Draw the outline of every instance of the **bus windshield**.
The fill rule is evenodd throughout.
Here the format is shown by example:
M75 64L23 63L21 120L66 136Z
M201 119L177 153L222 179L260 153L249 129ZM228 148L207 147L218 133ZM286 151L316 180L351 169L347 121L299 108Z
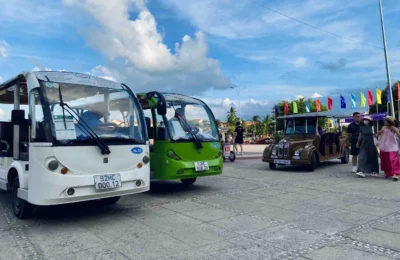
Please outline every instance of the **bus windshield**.
M198 141L205 142L218 141L219 139L218 131L214 117L208 106L199 100L185 96L169 94L164 94L167 108L167 113L164 119L164 123L168 126L171 139L175 141L195 141L192 139L198 139Z
M98 138L104 142L108 142L144 144L146 138L144 124L140 111L139 104L135 96L131 95L129 91L121 85L120 88L100 86L93 86L76 84L41 81L45 101L48 105L49 111L48 115L52 132L53 138L58 144L68 144L79 143L92 140ZM34 117L38 118L38 114Z
M310 135L315 135L316 131L316 119L308 118L309 119L303 118L297 118L299 119L295 119L289 120L287 121L285 131L285 135L305 135L303 134Z

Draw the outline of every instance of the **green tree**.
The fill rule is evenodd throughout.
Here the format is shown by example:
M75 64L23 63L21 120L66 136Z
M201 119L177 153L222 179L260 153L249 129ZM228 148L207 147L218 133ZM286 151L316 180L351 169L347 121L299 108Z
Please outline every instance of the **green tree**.
M255 115L254 117L253 115L252 122L254 127L253 136L257 134L257 130L258 128L257 126L260 122L260 117L259 115Z
M262 121L265 127L266 133L268 135L269 135L269 131L271 128L272 124L272 120L271 115L266 115L263 119Z
M237 114L236 113L236 109L233 107L231 107L228 113L227 120L227 124L232 126L233 125L235 125L238 120Z

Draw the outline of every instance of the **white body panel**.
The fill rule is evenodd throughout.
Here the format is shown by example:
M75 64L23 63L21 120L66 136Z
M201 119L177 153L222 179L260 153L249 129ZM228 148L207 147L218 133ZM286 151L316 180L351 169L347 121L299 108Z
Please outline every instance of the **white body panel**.
M140 169L136 166L141 162L144 155L149 155L148 146L144 145L110 145L111 154L102 156L97 146L86 146L46 147L39 144L31 143L30 152L30 164L28 186L28 202L37 205L47 205L68 203L131 194L148 191L150 182L149 176L150 168L150 164L144 165ZM121 175L122 187L108 190L96 190L94 184L94 175L109 174L117 173ZM52 171L47 168L47 163L53 159L57 159L60 164L58 170ZM138 154L133 154L130 150L134 147L141 147L144 153ZM70 188L75 188L75 194L70 196L65 192ZM60 172L62 167L68 168L68 173L64 175ZM142 186L136 188L135 181L142 180ZM108 163L103 162L104 157L108 158Z

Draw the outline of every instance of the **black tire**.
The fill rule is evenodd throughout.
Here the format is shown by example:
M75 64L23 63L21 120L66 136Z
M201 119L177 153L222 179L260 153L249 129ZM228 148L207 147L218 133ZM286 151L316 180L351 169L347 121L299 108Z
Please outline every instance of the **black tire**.
M187 179L181 179L181 182L186 186L188 186L194 184L197 178L189 178Z
M313 152L311 156L310 164L309 164L307 168L310 172L314 172L317 167L318 162L316 152Z
M349 149L347 148L346 147L344 151L344 155L341 159L340 157L341 161L341 163L344 164L348 164L350 159L349 158Z
M274 163L269 163L269 167L271 170L275 170L277 167L278 166Z
M234 152L231 152L229 158L230 161L233 162L236 160L236 156Z
M117 203L120 198L120 196L115 196L117 197L113 197L105 198L101 200L103 205L111 205Z
M21 219L25 219L29 218L32 214L35 206L26 201L18 197L18 190L20 186L18 177L16 177L13 182L12 189L12 206L14 214L17 218Z

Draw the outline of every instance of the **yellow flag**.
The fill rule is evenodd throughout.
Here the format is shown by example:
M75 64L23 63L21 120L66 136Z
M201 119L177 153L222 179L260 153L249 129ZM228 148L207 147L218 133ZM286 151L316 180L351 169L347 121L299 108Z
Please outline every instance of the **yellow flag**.
M362 92L361 93L360 104L361 102L360 107L366 107L366 98Z
M382 90L376 90L376 94L377 98L376 96L377 100L377 104L382 104Z

